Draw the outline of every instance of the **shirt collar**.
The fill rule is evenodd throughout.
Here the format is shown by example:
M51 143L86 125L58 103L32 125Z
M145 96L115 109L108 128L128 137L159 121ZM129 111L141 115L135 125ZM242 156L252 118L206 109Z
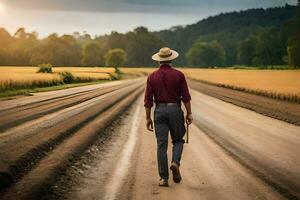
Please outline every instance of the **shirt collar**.
M160 68L169 68L172 67L168 64L162 64L161 63Z

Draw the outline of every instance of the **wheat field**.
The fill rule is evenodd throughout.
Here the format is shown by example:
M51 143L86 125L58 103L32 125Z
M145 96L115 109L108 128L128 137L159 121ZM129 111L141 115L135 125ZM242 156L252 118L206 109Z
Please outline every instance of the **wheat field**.
M105 79L109 79L111 78L110 74L114 75L115 70L114 68L104 67L99 68L95 67L54 67L53 70L54 73L57 73L67 71L71 72L74 76L85 78Z
M50 80L59 79L59 75L57 74L37 73L35 72L37 72L39 68L37 67L0 67L0 83L2 83L6 81L28 82L36 80Z
M295 96L300 99L300 70L256 70L234 69L207 69L185 68L177 68L184 73L186 77L197 80L206 82L224 87L246 91L269 96L278 95ZM111 79L111 75L115 75L114 68L105 67L52 67L53 73L49 74L45 73L36 73L39 68L37 67L0 67L0 90L3 91L11 89L15 89L30 88L35 86L42 87L63 84L59 72L69 71L75 76L81 78L89 78L92 80L96 79L107 80ZM147 75L158 68L121 68L121 71L125 74L129 74L139 76Z
M193 79L198 80L205 81L218 84L223 84L229 86L251 89L252 90L259 90L268 91L276 93L290 94L294 94L300 96L300 70L245 70L223 69L182 69L186 76Z
M12 67L9 66L5 67L0 67L0 91L4 91L8 90L29 88L38 87L43 87L63 84L61 77L58 72L62 72L67 71L72 73L76 77L84 79L90 78L92 80L109 80L114 73L114 68L107 68L85 67L52 67L53 73L37 73L40 67Z
M206 82L225 87L256 93L268 94L270 96L275 95L297 96L297 98L300 98L300 70L256 70L234 69L212 69L180 68L176 68L183 72L185 76L192 79ZM127 73L136 73L145 74L150 73L158 68L125 68L121 70Z
M106 67L107 68L83 67L53 67L53 72L52 74L42 73L36 73L39 69L39 67L23 67L19 66L21 67L0 67L0 82L7 81L7 80L22 81L43 80L50 80L59 78L59 74L57 73L66 71L71 72L74 76L83 77L87 77L103 79L108 79L110 78L109 74L113 74L114 72L114 68L110 68Z

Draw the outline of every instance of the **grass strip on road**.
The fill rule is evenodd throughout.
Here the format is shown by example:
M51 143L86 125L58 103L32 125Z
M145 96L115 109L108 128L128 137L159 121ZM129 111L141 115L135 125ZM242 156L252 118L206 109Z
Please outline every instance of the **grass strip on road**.
M58 85L47 87L41 87L25 89L15 90L10 90L0 93L0 98L15 96L22 95L31 95L31 93L41 92L45 92L57 90L61 90L70 88L84 86L96 84L105 83L111 80L100 80L98 81L89 82L77 83L72 83L68 84Z

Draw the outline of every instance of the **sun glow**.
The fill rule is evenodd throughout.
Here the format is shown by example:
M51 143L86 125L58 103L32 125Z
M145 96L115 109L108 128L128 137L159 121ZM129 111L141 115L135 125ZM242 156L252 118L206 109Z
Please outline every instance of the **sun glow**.
M5 10L5 8L2 2L0 2L0 14L4 14Z

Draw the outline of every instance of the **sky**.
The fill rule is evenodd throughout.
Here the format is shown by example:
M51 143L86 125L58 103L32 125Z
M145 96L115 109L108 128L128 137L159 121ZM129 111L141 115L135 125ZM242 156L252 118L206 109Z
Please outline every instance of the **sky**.
M286 3L295 5L298 0L0 0L0 27L6 28L10 33L14 33L19 27L25 27L28 32L37 31L40 37L44 37L52 33L65 34L70 34L76 31L83 33L85 31L93 36L98 35L108 34L112 31L125 32L132 30L136 27L140 26L144 26L153 31L165 29L179 25L185 25L194 23L204 18L224 12L236 10L244 10L250 8L284 6Z

